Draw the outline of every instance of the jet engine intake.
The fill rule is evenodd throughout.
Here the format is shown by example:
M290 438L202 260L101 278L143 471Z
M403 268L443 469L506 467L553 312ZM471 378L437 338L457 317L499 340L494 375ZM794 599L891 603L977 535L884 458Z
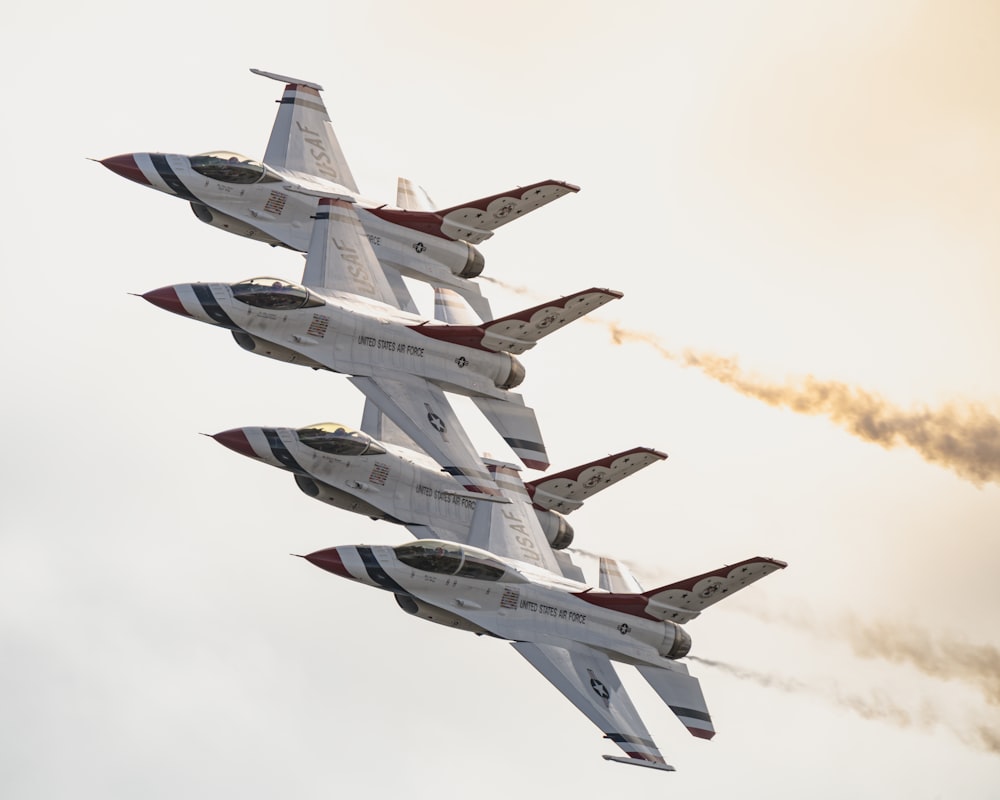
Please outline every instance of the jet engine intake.
M317 369L327 369L325 366L293 350L258 338L241 330L232 331L233 339L244 349L250 352L284 362L302 365Z
M520 385L523 381L526 375L525 368L515 356L509 354L505 354L509 360L510 366L506 378L497 383L498 388L503 389L511 389Z
M664 638L657 649L661 656L674 660L686 656L690 651L692 644L691 638L687 631L675 623L668 621L664 621Z
M564 516L554 511L536 508L535 511L547 540L553 549L564 549L572 543L574 538L574 529Z
M399 520L371 504L345 491L304 475L295 474L295 481L302 492L311 497L338 508L379 520L383 520L398 524L403 524Z
M487 630L451 612L423 602L410 595L396 593L395 598L399 607L409 614L452 628L463 630L479 634L488 634Z
M192 202L190 205L195 216L201 221L209 225L246 238L251 238L274 246L283 245L283 243L261 230L234 217L223 214L202 204Z

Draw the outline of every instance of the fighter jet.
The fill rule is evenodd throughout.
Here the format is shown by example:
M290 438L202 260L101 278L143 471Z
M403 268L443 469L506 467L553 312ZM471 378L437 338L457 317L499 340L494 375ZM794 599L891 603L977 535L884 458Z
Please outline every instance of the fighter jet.
M436 211L427 194L406 179L399 178L396 207L362 198L331 124L317 84L254 69L253 73L286 83L264 158L259 162L225 150L192 156L156 153L131 153L105 158L100 163L119 175L189 202L197 219L227 232L304 252L310 240L315 200L302 192L318 191L346 196L357 202L357 213L381 263L392 271L460 292L483 319L491 318L489 305L477 284L469 280L480 275L486 262L475 246L490 237L497 228L566 194L578 191L576 186L561 181L547 180Z
M526 372L516 357L547 335L621 295L612 289L589 289L479 325L442 323L404 311L371 247L352 204L343 198L320 198L301 286L273 278L257 278L234 284L178 284L144 293L145 300L172 312L230 329L237 342L249 351L275 359L351 375L351 381L414 442L472 491L496 493L444 392L468 394L526 466L544 470L549 464L534 412L512 388L521 384Z
M249 427L235 428L212 435L213 439L237 453L292 473L299 488L307 495L336 507L373 518L405 525L416 537L467 541L473 514L479 501L427 455L415 449L372 437L365 431L377 410L367 403L361 431L338 423L321 423L298 428ZM553 550L562 550L573 542L574 530L563 514L580 508L589 497L647 466L665 458L667 454L641 446L525 483L535 515L547 542Z
M607 760L672 771L650 735L614 669L613 661L634 666L692 735L709 740L715 732L700 685L679 660L690 654L692 641L684 626L708 607L787 564L771 558L756 557L643 592L624 588L614 574L603 571L599 588L566 578L560 569L533 510L527 488L512 465L490 461L490 468L508 503L480 502L473 515L468 544L428 538L397 546L337 546L304 556L313 564L336 575L392 592L403 611L442 625L510 640L516 650L626 753L622 756L603 755Z

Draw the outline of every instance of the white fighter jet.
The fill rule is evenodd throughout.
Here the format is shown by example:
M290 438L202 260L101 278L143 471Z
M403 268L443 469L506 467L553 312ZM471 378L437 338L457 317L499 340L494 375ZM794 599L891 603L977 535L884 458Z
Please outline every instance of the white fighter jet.
M231 152L211 152L192 156L156 153L131 153L105 158L99 163L123 177L188 201L198 219L230 233L305 252L310 240L315 201L307 194L315 191L346 196L357 202L357 213L380 261L391 271L460 292L483 319L491 318L489 305L477 284L469 280L483 272L484 258L474 246L491 237L497 228L566 194L578 191L576 186L560 181L546 180L437 211L424 191L408 180L399 178L396 207L362 198L335 134L317 84L254 69L256 74L286 83L262 163Z
M542 531L526 488L513 466L489 461L490 469L504 496L505 502L479 502L474 512L467 544L429 538L397 546L337 546L304 557L333 574L392 592L402 610L438 624L510 640L517 651L582 711L625 754L604 759L672 771L651 737L616 673L613 662L633 665L693 736L709 739L715 732L699 682L679 660L689 654L692 640L683 626L711 605L787 564L770 558L756 557L643 592L618 569L603 569L598 588L566 577Z
M299 488L307 495L330 505L369 517L405 525L417 537L466 542L478 500L468 495L450 474L422 452L384 439L378 441L366 432L378 424L379 414L369 401L360 431L337 423L314 424L299 429L264 427L235 428L212 435L213 440L244 456L292 473ZM547 543L554 550L562 550L572 543L575 531L563 515L581 507L586 499L651 464L666 458L667 454L641 446L527 482L525 486L532 500L532 507Z
M544 470L549 464L533 408L526 407L521 396L508 390L521 384L526 372L515 356L533 347L538 340L621 295L609 289L589 289L482 324L452 324L431 320L403 310L366 236L350 201L324 197L319 200L301 286L274 278L258 278L231 285L218 283L177 284L147 292L142 298L166 310L230 329L239 345L250 351L282 361L349 374L353 383L420 448L461 481L471 491L497 493L444 393L448 390L469 396L526 466ZM452 314L444 303L440 314Z

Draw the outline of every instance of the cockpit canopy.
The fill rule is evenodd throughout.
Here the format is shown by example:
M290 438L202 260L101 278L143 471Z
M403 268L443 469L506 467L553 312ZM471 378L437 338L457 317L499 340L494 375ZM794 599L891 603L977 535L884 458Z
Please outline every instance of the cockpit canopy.
M277 278L263 277L243 281L231 286L234 299L251 306L274 310L295 310L325 305L324 301L301 286Z
M504 565L489 553L450 542L425 539L413 543L396 546L394 550L397 558L408 566L428 572L474 579L495 581L507 574Z
M224 151L214 151L189 157L191 167L200 174L211 179L233 184L252 184L260 182L279 182L281 178L267 171L263 164L235 153Z
M386 450L377 442L365 433L336 423L320 423L296 430L296 435L302 444L325 453L344 456L364 456L385 454Z

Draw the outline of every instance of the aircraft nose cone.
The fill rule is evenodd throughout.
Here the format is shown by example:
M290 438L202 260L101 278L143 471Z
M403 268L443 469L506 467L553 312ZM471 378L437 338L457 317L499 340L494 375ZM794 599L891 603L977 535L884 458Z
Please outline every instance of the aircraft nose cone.
M317 551L303 557L314 565L339 576L354 580L354 576L347 570L339 553L337 547Z
M252 458L259 458L249 441L243 428L234 428L210 436L216 441L237 453Z
M167 286L153 290L141 295L143 299L165 310L184 316L191 316L181 302L176 290L173 286Z
M133 154L122 154L101 160L100 163L113 172L123 177L143 185L150 186L151 182L146 177L138 165Z

